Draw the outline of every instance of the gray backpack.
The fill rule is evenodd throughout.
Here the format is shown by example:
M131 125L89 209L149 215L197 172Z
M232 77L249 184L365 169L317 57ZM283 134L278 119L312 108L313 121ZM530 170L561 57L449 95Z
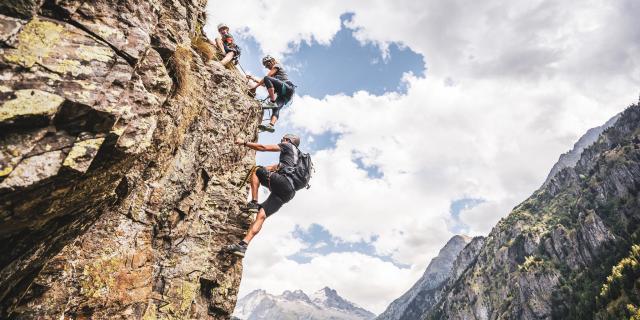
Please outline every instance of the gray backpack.
M285 168L283 171L292 181L296 191L305 188L310 188L309 182L311 178L312 174L314 170L312 161L309 153L302 153L295 144L290 144L295 147L297 151L296 158L297 158L295 166Z

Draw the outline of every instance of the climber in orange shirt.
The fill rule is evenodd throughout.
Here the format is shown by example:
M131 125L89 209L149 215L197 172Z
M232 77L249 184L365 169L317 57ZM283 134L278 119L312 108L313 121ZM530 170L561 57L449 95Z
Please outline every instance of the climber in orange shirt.
M218 26L218 31L220 36L215 38L215 46L218 50L224 57L220 62L222 65L226 65L232 61L236 64L240 55L240 50L239 46L235 43L233 37L229 32L229 27L224 23L220 23Z

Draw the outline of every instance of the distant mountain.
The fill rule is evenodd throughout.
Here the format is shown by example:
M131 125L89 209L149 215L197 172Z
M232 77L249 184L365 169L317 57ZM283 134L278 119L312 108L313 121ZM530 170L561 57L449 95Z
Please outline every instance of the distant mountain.
M437 290L451 275L456 258L467 244L471 241L471 238L465 236L457 235L450 239L444 247L440 251L437 257L432 259L423 275L406 293L396 300L381 314L375 320L407 320L416 319L436 303Z
M245 320L283 320L287 319L324 320L367 320L375 318L375 314L361 308L339 296L335 290L326 287L309 296L300 290L293 291L285 291L281 296L275 296L270 294L263 290L255 290L238 301L233 316L238 319Z

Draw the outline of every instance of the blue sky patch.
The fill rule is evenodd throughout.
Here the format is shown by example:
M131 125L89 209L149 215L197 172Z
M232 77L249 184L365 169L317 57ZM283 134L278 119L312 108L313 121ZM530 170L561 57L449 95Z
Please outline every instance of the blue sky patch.
M450 213L451 219L453 223L450 227L450 230L454 233L458 234L468 232L469 227L460 220L460 214L462 210L470 209L484 202L484 199L476 198L463 198L452 201L450 205Z
M367 165L363 162L363 158L359 156L354 156L353 160L352 161L356 164L358 168L367 172L367 175L369 179L381 179L384 177L384 173L378 166L374 165Z
M381 259L383 261L393 263L396 267L406 269L411 267L409 265L401 264L396 262L389 256L378 255L375 250L373 243L377 240L377 236L370 237L369 241L349 242L345 241L340 238L334 236L325 228L321 225L317 224L312 224L305 229L297 225L293 232L293 236L301 240L307 247L286 258L299 263L309 263L313 257L327 255L331 253L344 252L356 252Z
M312 138L308 145L310 150L317 151L322 150L331 149L335 148L338 140L342 137L342 133L336 133L332 131L327 131L316 135L310 134L309 137Z
M405 93L407 88L401 80L404 73L410 72L417 76L425 76L425 65L423 56L397 43L391 43L388 50L389 54L388 58L384 59L380 48L373 43L361 44L353 35L354 30L347 28L344 23L350 19L353 14L345 14L341 16L342 26L328 46L314 42L310 44L303 42L291 53L284 57L283 63L291 79L298 87L296 91L298 95L309 95L319 99L328 95L343 94L350 95L360 90L364 90L377 95L381 95L387 92L396 92ZM237 36L236 40L243 50L240 59L241 66L248 72L257 76L263 76L267 71L261 64L261 60L264 55L256 41L250 36Z
M345 27L344 22L349 20L352 15L347 13L341 17L342 27L328 47L314 43L310 45L306 43L302 43L295 54L285 57L285 62L297 67L289 73L302 81L298 93L322 99L325 95L345 94L350 95L357 91L364 90L376 95L380 95L392 91L405 93L407 88L401 81L403 73L410 72L417 76L424 76L425 66L423 56L414 52L408 48L392 43L389 47L389 57L384 60L380 48L373 43L361 44L353 35L353 30Z

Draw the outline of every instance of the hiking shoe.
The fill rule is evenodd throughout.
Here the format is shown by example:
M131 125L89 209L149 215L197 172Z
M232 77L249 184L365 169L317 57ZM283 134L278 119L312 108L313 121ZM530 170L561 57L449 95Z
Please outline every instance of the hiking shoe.
M266 125L260 124L258 127L259 130L261 131L265 131L273 133L275 130L274 126L271 124Z
M225 248L228 252L235 255L240 257L244 257L248 246L238 243L235 244L227 245Z
M262 109L273 109L278 108L278 106L275 102L267 101L262 103Z
M256 202L250 201L246 204L245 209L246 211L250 213L257 213L259 210L259 204Z

